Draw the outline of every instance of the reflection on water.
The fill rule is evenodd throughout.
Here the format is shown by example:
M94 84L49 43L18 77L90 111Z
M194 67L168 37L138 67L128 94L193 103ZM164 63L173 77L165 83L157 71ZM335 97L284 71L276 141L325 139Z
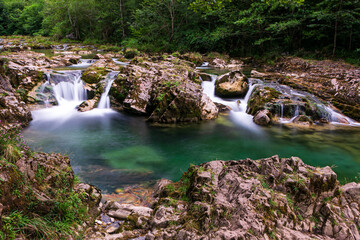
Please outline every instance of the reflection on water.
M127 116L110 110L106 113L99 114L96 112L80 113L71 116L61 123L36 118L36 111L34 115L36 119L23 133L29 143L35 150L49 152L61 152L70 156L74 170L84 181L96 185L106 192L126 185L138 183L164 177L169 179L178 180L191 163L196 164L213 160L232 160L248 158L257 159L271 156L277 154L281 157L299 156L305 163L315 166L335 165L334 171L338 173L340 180L352 181L360 173L360 148L358 142L360 138L360 128L348 128L332 126L328 129L315 130L283 127L261 128L259 132L255 133L233 123L230 117L221 117L215 121L210 121L199 124L192 124L169 127L161 127L148 125L143 118Z

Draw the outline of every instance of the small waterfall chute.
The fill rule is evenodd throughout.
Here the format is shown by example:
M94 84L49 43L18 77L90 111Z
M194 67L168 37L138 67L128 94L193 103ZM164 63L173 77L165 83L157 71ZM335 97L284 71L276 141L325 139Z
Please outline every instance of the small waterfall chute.
M79 69L78 71L62 71L58 73L63 77L63 79L59 81L60 76L55 76L57 77L59 82L55 84L53 82L53 89L54 93L59 105L61 105L68 102L74 102L78 103L87 100L87 92L85 88L84 89L84 84L82 80L81 79L82 73ZM50 80L52 81L53 74L52 76L51 74L51 78Z
M115 72L110 72L107 76L105 80L106 87L105 88L104 93L102 94L98 104L97 108L102 109L106 109L110 108L110 99L108 95L111 88L112 84L119 73L120 72L113 71Z
M202 84L203 89L203 93L209 96L212 101L218 103L225 105L231 108L230 116L235 123L253 131L257 131L259 129L257 125L253 122L252 116L246 113L248 102L250 98L252 93L258 84L258 80L251 81L249 85L249 89L247 93L244 98L238 99L231 99L225 100L215 95L215 84L217 77L216 75L211 75L212 81L203 81Z

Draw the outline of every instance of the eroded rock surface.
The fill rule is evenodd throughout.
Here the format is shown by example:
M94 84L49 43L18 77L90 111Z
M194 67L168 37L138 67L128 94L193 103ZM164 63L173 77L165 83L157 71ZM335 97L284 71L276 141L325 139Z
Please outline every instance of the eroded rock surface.
M20 97L15 91L12 86L7 76L3 77L0 70L0 120L2 126L9 124L20 123L27 125L32 119L30 111Z
M104 206L112 206L110 211L103 207L105 215L112 212L120 214L112 214L119 225L116 231L111 234L99 231L93 235L89 235L87 239L121 237L137 238L141 236L147 239L267 239L275 238L280 239L359 239L360 184L352 183L340 186L336 175L330 167L320 168L311 167L303 163L301 159L294 157L280 159L277 155L273 157L259 160L221 161L215 161L192 167L184 174L179 182L174 183L167 180L160 180L154 190L155 202L151 208L143 208L135 213L138 207L108 203Z

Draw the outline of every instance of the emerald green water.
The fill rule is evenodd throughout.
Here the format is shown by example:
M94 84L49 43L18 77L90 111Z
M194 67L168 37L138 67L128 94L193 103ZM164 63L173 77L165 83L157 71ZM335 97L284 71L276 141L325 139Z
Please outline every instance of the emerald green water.
M111 112L104 115L76 115L60 122L34 121L23 133L28 142L35 150L49 152L60 152L70 156L74 170L84 181L98 186L105 192L111 192L117 188L132 184L141 183L151 180L162 178L178 180L191 163L197 164L213 160L235 160L247 158L258 159L278 154L281 157L299 156L305 163L315 166L334 166L334 170L342 182L352 181L360 174L360 128L331 126L325 129L318 130L289 128L282 126L275 126L271 128L261 128L254 132L236 125L226 116L221 117L217 120L195 124L167 127L152 126L145 122L144 118L127 116L119 113Z

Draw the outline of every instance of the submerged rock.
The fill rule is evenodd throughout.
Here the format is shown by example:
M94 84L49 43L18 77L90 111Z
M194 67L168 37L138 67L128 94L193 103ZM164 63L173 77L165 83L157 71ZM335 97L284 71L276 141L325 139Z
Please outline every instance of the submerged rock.
M77 107L77 111L82 112L90 111L91 110L95 108L96 108L97 99L96 101L96 99L89 99L91 100L87 100L83 102Z
M157 197L151 209L147 208L135 217L131 217L134 207L111 203L107 203L107 207L116 205L116 211L127 213L115 216L115 218L124 220L119 229L127 229L126 234L134 238L143 236L147 239L271 239L360 239L358 230L360 223L358 217L360 209L360 184L352 183L340 186L336 175L330 167L320 168L311 167L303 163L301 159L294 157L280 159L277 155L273 157L259 160L221 161L213 161L197 166L193 166L184 174L179 182L173 183L169 181L161 180L156 187L155 196ZM102 209L107 213L114 211L114 207ZM109 238L117 235L102 235Z
M233 71L218 77L216 81L215 88L215 94L221 97L244 97L249 89L247 77L241 72L239 71Z
M272 117L270 112L267 110L261 110L256 113L253 119L255 123L262 126L266 126L270 125L272 121Z

